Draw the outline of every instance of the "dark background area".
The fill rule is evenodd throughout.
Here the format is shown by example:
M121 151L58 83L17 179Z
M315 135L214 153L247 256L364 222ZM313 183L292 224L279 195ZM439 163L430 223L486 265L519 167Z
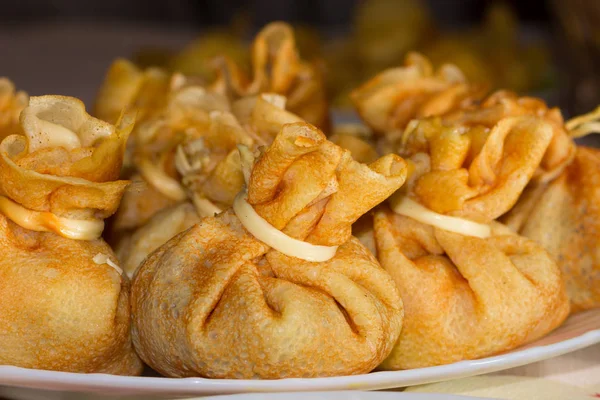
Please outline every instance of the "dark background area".
M0 22L4 24L32 24L52 21L83 20L106 21L124 21L146 22L164 26L183 25L188 27L201 28L211 25L228 23L237 12L244 10L250 14L256 29L270 21L281 20L306 23L328 30L332 28L343 28L349 26L352 16L352 10L360 0L256 0L250 1L232 0L49 0L1 0ZM486 8L494 0L425 0L432 12L440 24L452 26L474 23L480 20ZM505 2L515 10L522 21L547 24L549 19L549 15L547 0L509 0Z

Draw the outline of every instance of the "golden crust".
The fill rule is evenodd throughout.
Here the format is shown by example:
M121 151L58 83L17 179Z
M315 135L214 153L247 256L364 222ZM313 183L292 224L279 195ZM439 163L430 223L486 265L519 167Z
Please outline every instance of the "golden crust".
M484 88L468 83L460 70L452 65L444 65L435 72L429 60L418 53L410 53L406 58L404 66L385 70L352 92L350 96L355 108L365 122L379 135L387 135L394 131L403 130L412 119L439 116L461 108L480 99L485 92Z
M101 240L71 240L53 233L28 230L14 223L5 216L0 214L0 311L0 363L30 368L77 372L101 372L129 375L140 374L142 363L134 352L130 335L129 283L115 263L116 258L107 244ZM50 216L90 220L88 225L71 220L73 232L85 235L85 226L103 226L101 220L115 212L128 181L117 181L121 168L126 141L133 124L133 116L126 114L120 120L117 127L89 116L80 100L61 96L33 97L21 114L18 133L6 137L0 145L0 193L27 209L54 213ZM58 226L52 224L37 228L49 228L68 237Z
M124 240L119 241L116 250L117 255L122 264L122 268L128 276L132 277L140 264L147 256L179 233L186 230L201 220L195 208L191 203L185 202L164 209L157 213L142 226Z
M136 276L133 289L134 341L140 356L154 368L167 376L203 376L215 378L272 378L328 376L364 373L373 369L388 353L401 327L401 303L390 279L377 265L370 254L354 239L341 246L335 258L325 263L310 263L288 258L274 251L263 257L268 248L244 232L238 221L223 222L223 218L206 218L199 224L174 238L147 259Z
M384 268L390 273L399 289L405 306L405 318L402 332L396 346L379 368L389 370L418 368L483 357L509 350L540 337L559 326L569 313L569 303L559 269L549 254L534 242L512 233L505 227L494 225L492 238L484 239L464 236L428 226L406 217L397 215L383 208L375 214L374 231L378 258Z
M22 110L27 106L29 99L27 93L20 91L16 91L13 83L8 79L0 76L0 141L5 138L5 137L19 132L19 116Z
M263 28L254 39L252 46L252 78L247 77L240 67L230 59L222 58L215 63L217 77L211 85L211 89L224 94L233 99L265 93L274 93L288 97L288 110L298 115L304 120L324 130L329 124L328 106L322 74L318 66L299 59L293 29L288 24L280 22L274 22Z
M146 256L169 239L197 222L200 217L211 216L230 206L244 184L239 152L236 146L240 144L255 150L259 146L271 143L274 137L284 124L300 121L300 118L282 108L286 98L271 94L247 97L233 104L232 113L215 109L211 113L193 112L199 104L209 103L214 107L214 100L220 98L194 86L189 86L187 92L176 97L180 107L171 107L167 114L170 120L186 121L185 117L175 119L175 115L188 115L196 121L205 120L202 124L179 123L178 127L192 128L196 130L173 150L165 150L160 141L168 142L175 139L173 134L174 130L158 132L154 139L145 141L138 154L144 154L143 148L148 145L153 151L174 153L172 157L163 157L162 163L178 185L185 188L190 202L184 205L164 195L138 175L134 175L132 188L126 192L113 222L113 238L120 258L128 274L132 275ZM165 229L168 220L181 221ZM185 221L179 219L185 214ZM150 135L141 135L147 139Z
M539 243L554 256L562 270L568 294L571 300L573 312L600 306L600 282L598 275L600 269L599 234L600 225L600 151L595 149L578 146L574 160L556 180L549 184L530 188L528 192L511 212L503 217L505 222L523 235Z
M170 75L161 69L153 68L142 70L129 61L122 59L117 59L110 66L104 81L99 91L95 102L94 111L94 116L114 124L125 109L137 109L139 120L144 120L147 114L162 107L165 103L169 84Z
M83 104L77 99L60 96L32 97L29 107L24 110L21 119L23 135L12 135L4 139L0 145L0 194L8 197L27 208L37 211L49 211L59 216L83 219L108 217L115 212L129 181L117 181L122 163L125 143L133 124L133 116L124 115L117 127L91 117L85 111ZM41 124L50 124L51 128L69 132L74 147L65 149L64 144L54 144L55 137L64 138L62 131L53 138L47 128L41 128Z
M478 125L491 128L504 118L518 116L534 116L542 119L552 127L552 139L532 180L539 182L549 182L558 176L573 159L575 152L575 145L566 126L560 110L555 107L549 108L543 100L532 97L520 97L513 92L505 91L497 91L485 99L481 104L468 106L444 116L444 120L451 123L473 126Z
M0 283L0 364L31 368L85 373L98 372L127 375L141 374L142 364L133 350L129 329L129 284L126 277L121 277L115 269L106 264L99 265L92 260L98 254L104 254L116 260L109 246L101 240L89 241L77 241L66 239L52 233L42 233L27 231L0 215Z
M321 132L304 122L284 126L272 145L259 156L248 175L248 201L262 217L294 238L324 245L339 245L337 253L330 261L317 263L286 256L260 242L248 233L231 210L205 219L160 247L143 262L135 277L132 291L133 335L136 348L141 357L156 370L168 376L203 376L215 378L271 378L328 376L365 373L375 368L389 352L400 331L402 319L402 303L390 278L378 265L372 254L350 235L350 227L356 219L394 192L404 181L407 167L398 156L388 156L368 166L359 164L349 158L349 153L327 141ZM357 199L356 192L370 194ZM338 205L347 201L345 208Z
M131 178L133 182L132 188L126 192L115 216L112 227L114 236L121 236L119 232L136 229L144 224L156 213L186 199L185 189L181 182L181 176L176 169L175 162L176 152L179 145L185 142L200 139L206 140L215 150L214 165L227 154L220 147L234 147L237 142L236 131L224 123L214 122L219 117L212 113L219 112L227 113L229 106L228 100L219 95L209 92L198 86L187 86L185 82L175 82L171 91L165 95L166 103L163 108L155 110L133 130L129 146L133 171ZM161 174L175 190L167 191L155 183L155 173ZM144 165L149 165L157 171L144 169Z
M172 93L168 107L156 116L144 122L135 135L134 165L139 165L143 160L157 166L179 188L184 197L175 199L168 197L144 177L137 173L131 177L133 183L127 191L113 220L111 242L120 248L128 248L128 236L137 229L148 231L144 226L160 211L173 206L184 200L208 202L210 210L198 208L199 216L211 215L230 206L244 183L237 146L241 144L256 150L258 146L268 145L284 124L301 121L299 117L284 109L286 98L277 95L265 94L243 98L231 105L221 96L197 86L183 86ZM166 240L170 238L158 234Z
M351 97L356 109L366 123L373 128L374 133L382 136L377 145L386 152L396 150L398 138L409 125L410 120L431 117L440 117L445 124L452 124L457 126L484 127L491 129L503 119L510 117L525 116L541 118L552 127L552 139L541 162L532 179L537 182L547 182L557 177L573 159L575 148L559 108L550 108L540 99L532 97L520 97L509 91L498 91L484 98L487 89L468 82L459 69L452 65L444 65L435 71L428 59L417 53L412 53L407 56L405 66L386 70L352 92Z
M443 125L438 119L423 120L406 130L398 153L411 161L414 171L405 190L421 204L438 213L459 216L481 222L487 222L497 218L513 207L522 192L534 175L552 139L551 126L542 119L528 116L503 118L491 129L479 127L467 128L460 125Z
M176 204L176 201L168 198L146 182L137 174L130 177L132 184L125 192L112 221L111 229L114 233L119 232L123 232L132 230L147 223L149 219L159 211Z

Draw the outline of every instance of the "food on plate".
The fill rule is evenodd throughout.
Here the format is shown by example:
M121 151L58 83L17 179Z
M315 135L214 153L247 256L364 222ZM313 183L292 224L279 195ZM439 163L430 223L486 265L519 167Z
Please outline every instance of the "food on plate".
M104 225L103 220L115 212L128 182L118 180L127 138L134 122L131 114L122 115L116 126L94 118L86 113L83 103L74 98L59 96L31 97L20 117L19 133L8 136L0 142L0 281L0 364L42 369L77 372L100 372L127 375L139 374L143 366L133 350L130 334L129 284L110 247L100 238Z
M550 191L544 196L549 184L558 178L563 186L564 201L575 201L573 194L566 194L585 182L586 200L579 200L581 214L593 201L594 182L587 178L575 179L566 169L579 170L577 165L584 160L573 161L578 151L573 139L597 129L597 112L565 123L559 108L549 106L541 99L529 96L519 96L513 92L501 90L484 97L476 87L461 79L453 86L441 84L443 80L431 78L431 65L422 57L412 55L407 67L386 71L353 92L353 99L359 113L380 137L376 141L379 152L395 151L404 156L416 155L418 162L432 162L435 153L439 162L438 171L420 178L409 178L409 186L414 184L412 195L418 197L419 202L437 212L461 215L467 212L471 218L478 218L476 209L496 209L491 219L498 218L519 200L517 207L502 218L504 222L522 234L543 244L557 260L569 284L567 288L575 311L596 306L594 272L597 268L590 251L586 257L572 256L574 248L591 245L595 240L590 228L584 234L579 228L583 214L565 222L566 214L561 212L561 218L548 218L548 212L559 212ZM518 167L512 169L505 165L495 174L474 178L471 169L455 170L454 162L469 161L492 133L508 120L525 117L541 118L551 129L551 139L547 146L530 135L523 135L523 147L514 153L512 159ZM476 186L485 183L479 190L483 197L497 201L495 190L488 193L494 181L504 181L499 188L510 195L489 208L480 206ZM586 149L581 149L581 156L590 163L593 158ZM453 134L431 134L437 131L448 131L448 125L457 129ZM431 159L423 160L421 151L430 152ZM525 140L537 142L539 146L527 147ZM474 200L469 212L461 206ZM363 231L365 241L370 239L369 230ZM593 216L586 218L585 223L593 225ZM541 162L534 161L541 151L543 155ZM416 74L419 64L421 71L430 71L426 74ZM586 169L582 175L589 175L593 169ZM547 202L547 206L537 206L539 201ZM463 183L459 184L457 178L462 174ZM532 210L536 210L535 218L530 218ZM553 229L550 225L552 220L558 226ZM436 117L427 122L425 117ZM557 182L550 186L557 187L561 184Z
M128 114L123 117L117 127L88 115L82 102L74 98L59 96L31 97L28 107L20 114L20 129L22 133L8 136L1 142L0 172L1 194L24 207L39 212L49 212L63 217L84 220L97 224L101 233L102 220L114 213L128 183L118 179L122 164L124 147L133 124L133 117ZM84 235L99 236L95 230L89 232L73 229L73 236ZM55 232L61 224L50 227Z
M443 115L452 111L466 106L470 103L479 100L485 92L485 88L468 82L460 70L451 64L444 64L435 71L428 59L417 53L410 53L407 57L404 66L385 70L353 91L350 96L356 110L366 124L372 128L375 134L388 136L396 132L401 132L412 119Z
M553 138L552 126L543 119L529 116L503 118L490 129L483 126L470 126L445 124L437 118L414 121L405 131L396 151L411 163L412 171L405 189L416 202L437 213L461 217L485 223L498 218L514 206L522 192L533 177Z
M117 242L124 235L146 223L153 215L163 209L174 205L187 199L185 189L179 182L180 176L176 169L174 161L178 145L184 141L200 138L205 135L211 124L211 113L230 111L230 105L226 98L194 84L189 84L185 77L176 74L171 80L170 89L164 106L136 124L128 143L131 153L131 169L129 177L133 183L130 190L126 192L112 223L111 232ZM221 139L217 132L213 132L214 140L230 140L227 136Z
M395 151L406 132L411 130L410 121L431 117L440 117L443 124L460 125L490 130L501 120L508 117L527 116L541 117L552 126L553 132L552 140L534 177L534 181L548 181L558 176L573 158L575 147L564 125L564 121L559 108L549 108L543 100L533 97L525 96L521 97L513 92L501 90L484 97L485 88L466 81L460 70L449 64L442 65L435 74L430 62L421 55L411 54L407 59L406 66L385 71L354 91L351 96L358 112L364 120L380 138L377 145L380 152Z
M368 251L351 234L352 223L400 187L406 177L406 165L399 156L389 155L367 165L354 161L348 152L328 141L318 129L302 121L284 125L272 144L255 155L242 146L240 153L247 188L237 195L232 208L214 217L208 217L163 245L145 260L135 276L133 286L133 337L138 354L154 369L169 377L200 376L215 378L272 378L329 376L365 373L376 367L390 351L398 336L402 321L402 302L392 281Z
M231 118L226 121L225 115L229 115L230 105L226 98L218 94L212 93L200 86L186 84L185 78L175 76L166 107L138 125L134 131L132 163L134 168L132 189L126 192L113 221L111 241L115 246L126 272L131 275L137 266L134 261L148 253L172 237L172 229L177 229L176 217L163 212L154 222L150 222L155 215L165 210L175 210L189 199L189 195L182 181L182 176L175 165L181 143L194 142L198 155L199 167L207 177L227 155L228 151L227 147L235 146L241 127L232 126ZM171 217L175 218L170 229L162 229L169 223ZM186 219L185 224L193 223L193 220ZM158 232L152 226L161 227Z
M181 193L179 201L155 213L141 224L133 233L121 235L116 245L116 250L127 274L132 276L142 260L153 251L177 234L198 222L201 217L212 216L231 206L237 193L241 190L244 182L237 145L244 145L254 150L271 143L276 134L284 124L302 121L299 117L285 110L285 98L275 94L263 94L240 99L231 105L231 111L213 110L203 125L195 125L196 130L179 142L174 142L173 155L169 162L176 171L176 176L165 176L161 180L163 186L167 182ZM214 104L216 98L199 87L190 87L196 94L198 103ZM147 201L144 193L128 192L124 198L122 207L135 203L127 203L128 196L137 196L138 201ZM196 108L193 114L197 117L203 113Z
M509 350L543 336L561 324L569 312L569 302L559 268L554 260L539 244L515 233L495 220L512 208L537 169L552 139L552 126L541 118L523 116L502 118L491 130L480 126L444 125L436 118L416 121L405 130L398 152L409 162L408 182L390 199L391 210L384 206L375 212L372 237L378 259L397 284L405 306L405 320L398 342L380 368L391 370L425 367L487 356Z
M378 158L378 154L376 148L373 138L372 132L362 124L339 124L332 128L331 135L329 136L329 140L343 148L350 150L353 158L357 161L363 163L369 163L374 161Z
M519 233L538 242L554 256L562 270L573 312L600 307L600 255L597 250L600 243L598 231L600 224L600 176L600 153L597 149L580 146L571 141L569 149L573 149L574 154L555 180L538 182L529 186L515 207L503 217L503 222ZM578 137L598 131L598 110L589 114L575 118L567 122L564 128L570 137Z
M13 133L18 133L19 125L18 126L20 112L27 106L29 97L24 91L16 91L13 83L7 78L0 77L0 140Z
M142 70L128 60L122 59L117 59L111 65L96 97L94 109L94 114L97 118L114 123L125 108L135 108L138 112L137 121L143 120L146 114L157 108L161 108L165 104L171 75L159 68L149 68Z
M471 105L443 116L444 122L472 126L492 127L504 118L518 116L538 116L552 127L552 138L541 162L515 207L502 217L502 221L517 232L540 243L554 256L562 270L574 312L600 305L594 275L598 268L593 251L583 250L595 248L594 220L597 216L594 211L596 183L594 179L595 151L577 146L574 139L598 130L598 111L565 122L559 109L549 107L540 99L532 97L520 97L513 92L499 91L487 97L481 104Z
M287 24L276 23L268 26L259 33L253 44L253 80L249 82L242 68L231 59L224 57L216 68L217 78L211 84L177 73L170 76L161 70L151 68L143 71L127 61L117 60L110 69L97 100L96 114L111 119L119 109L130 108L137 110L138 122L129 140L126 160L128 168L126 176L134 183L126 193L112 224L111 242L116 243L144 224L159 211L187 200L185 190L179 182L180 176L174 164L175 151L180 143L201 138L208 131L213 112L225 112L230 114L218 118L231 120L234 125L238 124L231 112L244 124L257 98L261 93L286 94L285 107L293 113L299 111L298 121L303 117L320 125L327 124L328 113L318 70L298 59L293 32ZM227 137L211 157L216 163L232 150L231 146L242 142L232 136L235 130L247 136L240 125L227 129L227 123L223 122L220 129L225 129ZM271 128L258 126L250 135L259 135L257 145L269 144L276 132L268 132ZM218 141L217 132L212 132L213 142Z
M554 256L563 272L563 276L572 305L573 312L600 306L600 280L598 276L600 269L600 256L598 252L600 219L600 187L597 182L600 169L600 152L595 149L578 146L574 160L557 179L548 184L541 184L530 187L513 210L505 218L505 222L521 234L538 242Z
M507 117L526 116L540 117L552 127L552 139L536 172L533 177L533 182L546 182L556 178L573 159L575 152L575 145L565 124L560 110L556 107L549 108L544 101L538 98L527 96L518 96L515 92L503 91L497 91L488 96L479 104L473 104L454 111L443 116L444 122L460 124L471 126L482 126L490 129L502 119Z
M329 113L322 74L317 65L300 59L296 45L293 29L286 23L276 22L268 25L259 32L252 44L251 54L252 76L248 77L244 70L232 60L224 57L216 61L217 77L210 85L211 89L229 96L232 100L267 92L282 95L287 98L287 109L308 122L320 128L327 128L329 121Z

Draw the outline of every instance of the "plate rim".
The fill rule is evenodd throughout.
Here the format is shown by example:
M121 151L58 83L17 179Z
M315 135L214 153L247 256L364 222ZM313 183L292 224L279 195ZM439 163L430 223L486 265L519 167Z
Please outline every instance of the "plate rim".
M250 393L192 398L187 400L248 400L245 396L250 396L255 400L259 395L261 400L273 400L280 399L281 395L301 395L302 400L314 400L316 396L328 395L328 398L337 398L333 396L352 395L350 399L357 400L380 400L469 400L494 400L490 398L467 396L458 394L436 393L400 392L388 392L382 391L378 392L370 391L352 391L343 390L339 391L331 391L325 392L321 391L276 393ZM343 396L347 400L349 400L348 397Z
M213 379L197 377L179 378L122 376L98 373L79 373L32 369L12 366L0 365L0 385L4 386L57 391L74 391L112 393L156 394L165 395L211 395L262 392L300 392L358 390L376 390L391 389L480 375L517 367L555 357L572 352L600 343L600 329L594 329L568 339L545 345L534 346L494 356L473 360L465 360L445 365L397 371L377 371L366 374L330 377L308 378L291 378L264 380Z

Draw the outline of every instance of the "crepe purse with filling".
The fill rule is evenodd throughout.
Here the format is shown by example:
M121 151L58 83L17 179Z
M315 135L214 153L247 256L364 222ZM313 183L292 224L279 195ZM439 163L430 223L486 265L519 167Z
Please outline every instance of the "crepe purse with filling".
M287 95L286 108L299 114L298 120L306 120L320 126L327 126L329 119L323 84L318 69L299 59L291 27L282 23L275 23L263 28L252 45L254 79L250 83L239 66L225 58L215 61L216 80L208 85L198 78L169 73L156 68L141 70L126 60L116 60L111 67L98 95L95 110L96 115L112 122L124 107L135 108L138 113L136 128L131 134L125 159L125 177L132 180L131 190L127 191L117 214L112 221L108 238L113 246L134 230L142 226L155 214L165 208L172 207L185 200L184 192L176 182L179 178L173 162L174 150L185 139L198 138L210 122L209 113L213 111L236 112L230 109L232 103L240 103L239 109L248 109L248 101L266 92ZM272 139L272 134L261 143L268 144Z
M557 179L549 183L529 186L517 204L509 213L502 217L502 221L517 232L539 243L555 257L562 271L573 312L600 307L600 151L592 148L577 146L574 160L566 168Z
M361 237L374 252L381 264L394 278L405 304L405 323L398 342L391 354L381 365L381 369L392 370L425 367L487 356L511 349L540 337L558 326L569 314L569 303L559 269L552 257L538 244L516 234L494 220L512 208L536 171L552 139L552 126L541 118L522 116L501 119L492 129L446 125L435 119L425 120L407 130L400 151L407 159L411 170L406 184L391 199L390 203L395 213L384 207L375 213L372 232L362 230Z
M279 130L286 124L302 121L299 117L285 110L285 97L272 94L262 94L243 98L233 103L231 112L221 111L210 113L208 124L177 146L174 156L174 164L180 177L174 184L180 186L185 197L182 201L160 210L130 234L124 235L116 242L116 251L126 273L131 277L140 264L148 255L177 234L197 223L203 217L215 215L231 206L237 193L242 189L244 182L237 145L247 146L252 152L263 146L269 145ZM129 192L125 197L134 195Z
M563 273L573 312L600 306L600 299L596 276L598 268L597 256L594 250L597 242L596 227L598 216L594 207L597 202L595 170L598 166L596 152L592 149L578 147L573 139L598 131L598 110L565 122L559 108L550 108L540 99L529 97L520 97L509 91L498 91L489 96L480 104L473 104L441 116L444 124L458 124L477 130L494 129L501 121L511 118L535 117L541 119L551 128L552 136L541 161L515 206L509 213L502 216L501 220L514 230L544 246L557 261ZM522 150L529 150L524 143Z
M402 302L390 277L378 264L370 252L351 236L351 225L357 218L382 201L401 186L406 177L406 164L399 156L388 155L368 165L356 163L347 152L327 140L323 134L311 125L302 122L285 125L272 144L253 162L243 161L248 190L240 193L239 201L247 206L241 211L228 210L214 217L209 217L167 242L145 260L134 278L132 302L134 343L141 358L159 373L172 377L201 376L213 378L275 378L331 376L365 373L376 367L388 354L400 333L402 321ZM306 253L297 256L305 258L325 250L330 258L317 262L290 256L298 247L286 244L299 240ZM277 245L285 254L256 239L245 227L258 234L274 235L278 241L284 235L286 243ZM256 215L268 228L256 230L248 214Z
M287 108L307 122L312 124L321 129L327 129L330 123L328 106L325 85L319 66L300 59L292 27L286 23L275 22L267 25L256 36L252 44L251 50L252 78L248 77L241 67L227 57L223 57L215 61L216 79L210 85L210 89L228 96L232 100L247 96L257 95L261 93L274 93L287 97Z
M130 334L129 282L122 272L111 249L100 237L103 227L103 219L114 213L128 182L118 180L125 144L133 123L132 115L124 115L117 127L89 116L80 100L59 96L32 97L20 117L20 128L23 134L7 136L0 145L0 314L0 364L39 369L89 373L96 372L129 375L140 374L142 363L134 352Z
M109 239L114 246L132 231L142 226L157 212L186 200L185 190L179 182L180 178L174 162L178 145L187 140L202 138L211 125L211 112L230 112L230 105L227 99L220 95L208 92L203 87L188 83L184 76L174 75L165 105L137 123L128 142L131 168L123 172L132 182L130 189L126 192L111 225ZM212 134L215 142L223 141L227 143L217 145L224 147L231 141L230 134L224 131L222 140L217 134Z

